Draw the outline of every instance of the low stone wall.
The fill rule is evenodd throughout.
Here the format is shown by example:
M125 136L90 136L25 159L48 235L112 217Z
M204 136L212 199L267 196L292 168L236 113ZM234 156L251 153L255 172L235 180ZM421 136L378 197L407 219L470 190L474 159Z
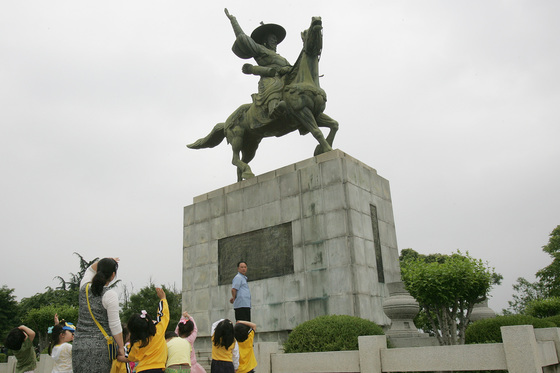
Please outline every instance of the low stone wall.
M54 364L53 360L51 356L47 354L41 354L40 359L37 364L37 368L35 369L35 373L51 373L53 368ZM8 363L0 363L0 373L14 373L17 361L14 356L8 356Z
M501 328L503 343L471 345L427 347L393 348L388 350L386 336L359 336L359 351L287 354L279 352L279 344L274 342L263 342L255 343L255 353L258 363L257 372L262 373L333 373L337 372L356 373L462 371L484 370L488 371L505 370L511 373L560 373L560 328L535 329L531 326L509 326ZM35 373L50 373L52 369L52 358L47 355L42 355ZM16 360L11 356L7 363L0 364L0 373L14 373Z
M396 348L387 349L386 336L367 336L359 337L359 351L289 354L277 353L273 344L263 343L255 344L259 373L289 373L298 372L302 373L321 372L327 373L342 372L366 372L371 373L394 372L426 372L443 371L506 370L511 373L545 373L560 372L559 358L560 352L560 328L535 329L531 326L510 326L501 328L504 343L472 345Z

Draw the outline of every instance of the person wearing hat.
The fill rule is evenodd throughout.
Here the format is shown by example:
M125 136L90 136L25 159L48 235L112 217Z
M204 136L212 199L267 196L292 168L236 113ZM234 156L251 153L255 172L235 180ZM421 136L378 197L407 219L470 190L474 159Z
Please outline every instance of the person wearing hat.
M49 356L50 354L53 359L54 364L52 372L55 373L73 373L72 364L72 346L69 342L73 341L76 328L73 324L64 320L59 321L57 313L54 316L55 325L49 328L48 332L51 336L51 341L48 350Z
M252 95L255 104L262 107L270 119L276 119L285 113L286 109L286 103L282 100L283 82L281 78L284 74L288 73L292 67L286 59L276 52L277 45L282 42L286 35L286 31L282 26L275 24L262 24L252 32L250 36L246 35L239 25L235 17L225 9L225 13L230 20L236 37L236 39L232 47L234 54L243 59L254 58L258 66L248 64L244 64L242 70L246 74L250 74L257 75L261 77L258 84L258 94Z

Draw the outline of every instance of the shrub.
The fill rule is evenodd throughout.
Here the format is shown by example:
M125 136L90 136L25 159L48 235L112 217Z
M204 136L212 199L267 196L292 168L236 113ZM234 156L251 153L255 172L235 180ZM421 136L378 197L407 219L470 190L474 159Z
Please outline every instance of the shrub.
M526 315L511 315L507 316L497 316L493 318L480 320L473 323L466 328L465 339L465 343L502 343L502 338L500 328L501 326L522 325L531 325L536 328L556 327L553 322Z
M3 353L0 353L0 363L6 363L7 361L7 355Z
M555 324L556 327L560 327L560 315L556 315L554 316L548 317L543 320L549 321Z
M560 297L549 297L551 298L540 299L536 299L529 302L526 307L525 311L527 315L533 316L539 318L545 318L553 316L560 314Z
M358 317L343 315L328 315L321 316L303 323L293 329L284 345L284 349L286 353L312 352L333 351L358 350L358 336L367 335L384 335L382 328L373 322Z

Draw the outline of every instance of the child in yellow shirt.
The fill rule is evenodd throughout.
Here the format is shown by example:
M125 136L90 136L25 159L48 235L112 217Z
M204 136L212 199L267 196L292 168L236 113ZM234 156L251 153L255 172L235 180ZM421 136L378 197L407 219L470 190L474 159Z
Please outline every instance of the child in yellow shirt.
M227 319L222 319L212 325L212 352L211 373L233 373L238 369L239 361L239 354L237 344L234 338L234 330L232 322Z
M165 334L170 318L168 305L165 293L161 288L156 288L156 292L160 300L158 304L157 318L153 321L144 309L140 314L135 314L130 317L127 326L130 333L130 350L128 356L128 361L138 362L136 368L136 372L143 372L147 373L158 372L162 372L165 370L167 357L167 346L165 338Z
M191 363L191 344L186 340L178 337L175 332L169 331L165 333L168 350L168 354L165 373L190 373Z
M113 361L111 371L110 373L128 373L133 372L134 364L133 362L128 362L127 358L130 345L130 334L126 325L122 324L122 335L123 341L125 345L125 357L118 356L116 360Z
M234 327L234 335L239 348L239 366L236 373L254 373L254 368L258 365L254 353L253 342L257 325L249 321L238 320Z

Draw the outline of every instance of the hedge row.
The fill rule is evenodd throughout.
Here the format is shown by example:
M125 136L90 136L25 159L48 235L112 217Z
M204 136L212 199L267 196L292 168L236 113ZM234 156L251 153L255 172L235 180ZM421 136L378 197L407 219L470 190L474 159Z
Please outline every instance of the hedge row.
M381 327L371 321L352 316L344 315L328 315L321 316L303 323L293 329L284 345L284 349L286 353L309 352L334 351L358 350L358 336L367 335L384 335L383 331Z
M535 328L539 328L556 327L557 324L550 320L546 319L541 319L526 315L510 315L506 316L497 316L493 318L480 320L469 325L465 333L465 344L480 343L502 343L502 338L500 328L501 326L522 325L531 325ZM560 322L560 318L556 320Z

